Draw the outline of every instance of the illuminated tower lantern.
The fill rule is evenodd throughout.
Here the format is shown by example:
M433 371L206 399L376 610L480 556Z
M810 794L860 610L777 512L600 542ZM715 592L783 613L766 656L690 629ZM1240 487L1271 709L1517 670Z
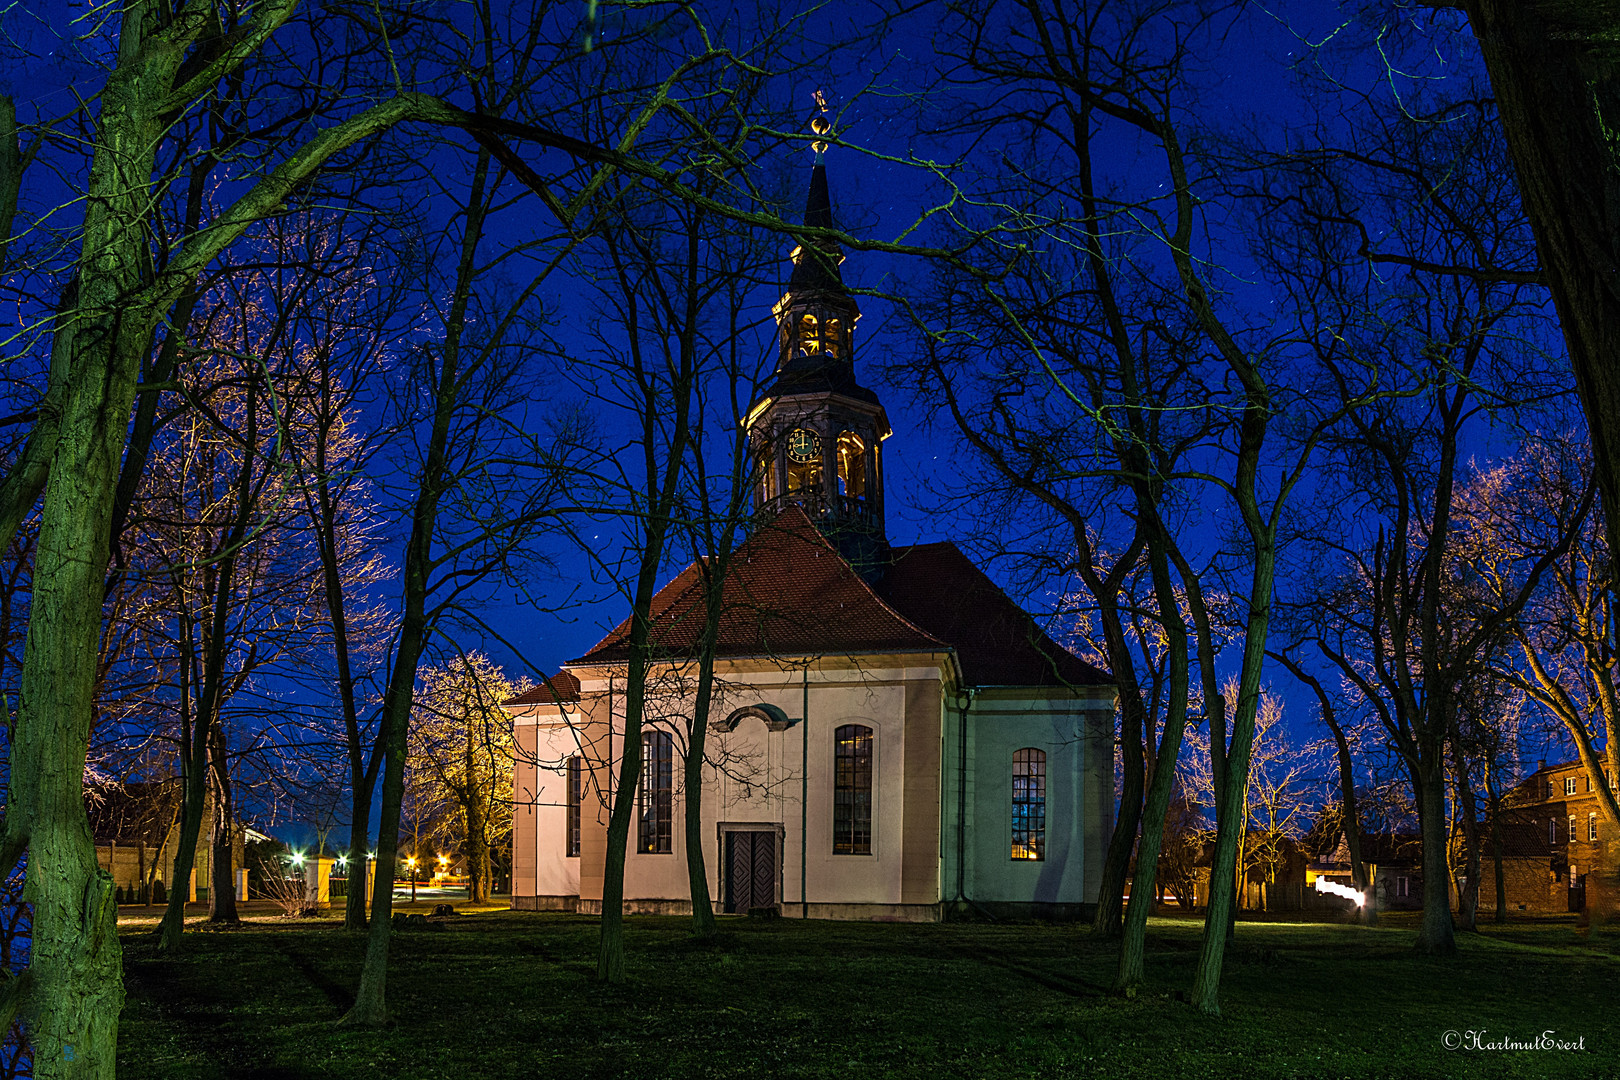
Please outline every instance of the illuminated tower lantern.
M868 573L883 559L886 547L882 491L881 442L892 432L878 396L858 383L854 368L856 323L861 312L840 276L841 252L834 241L814 236L792 250L793 269L783 296L775 306L778 356L773 383L749 411L747 422L755 465L755 508L767 515L793 504L802 508L854 566ZM824 159L825 143L817 141L804 219L805 226L829 230L835 228ZM829 122L819 115L812 124L816 135L826 135Z

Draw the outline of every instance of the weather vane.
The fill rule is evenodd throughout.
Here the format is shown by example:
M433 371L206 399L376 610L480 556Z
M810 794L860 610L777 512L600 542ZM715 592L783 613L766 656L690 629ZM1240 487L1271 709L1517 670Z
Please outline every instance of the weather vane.
M814 100L819 110L819 114L811 122L812 131L818 136L825 136L831 129L831 124L826 115L827 111L827 105L825 95L822 90L818 89L812 92ZM821 164L828 144L823 140L819 138L812 143L816 164Z

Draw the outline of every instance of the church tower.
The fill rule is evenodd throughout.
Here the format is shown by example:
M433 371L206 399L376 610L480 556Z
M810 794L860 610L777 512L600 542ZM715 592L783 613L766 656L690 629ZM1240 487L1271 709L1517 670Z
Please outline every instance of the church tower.
M791 254L794 266L785 292L773 309L778 323L776 368L772 384L751 409L746 420L755 466L755 508L768 514L789 505L799 505L851 563L863 570L874 569L886 553L880 443L892 433L878 396L858 383L854 372L855 326L861 312L840 277L843 255L834 241L814 238L794 248ZM824 158L825 143L817 142L803 224L830 230L834 225ZM823 136L830 126L824 117L816 117L812 129Z

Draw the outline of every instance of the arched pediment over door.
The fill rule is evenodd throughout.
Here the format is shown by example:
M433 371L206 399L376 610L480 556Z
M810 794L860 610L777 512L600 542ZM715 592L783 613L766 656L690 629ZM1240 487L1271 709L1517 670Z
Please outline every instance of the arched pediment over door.
M779 707L768 704L755 704L736 709L724 719L714 723L714 729L721 732L730 732L735 730L742 720L749 718L756 718L764 722L769 730L774 732L787 731L799 721L790 717Z

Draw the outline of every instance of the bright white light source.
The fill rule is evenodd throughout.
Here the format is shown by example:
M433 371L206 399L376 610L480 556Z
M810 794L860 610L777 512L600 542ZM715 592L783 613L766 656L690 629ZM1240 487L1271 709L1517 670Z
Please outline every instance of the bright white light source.
M1316 880L1315 886L1317 891L1334 895L1353 901L1358 906L1363 906L1365 902L1364 894L1354 889L1330 880L1320 875Z

